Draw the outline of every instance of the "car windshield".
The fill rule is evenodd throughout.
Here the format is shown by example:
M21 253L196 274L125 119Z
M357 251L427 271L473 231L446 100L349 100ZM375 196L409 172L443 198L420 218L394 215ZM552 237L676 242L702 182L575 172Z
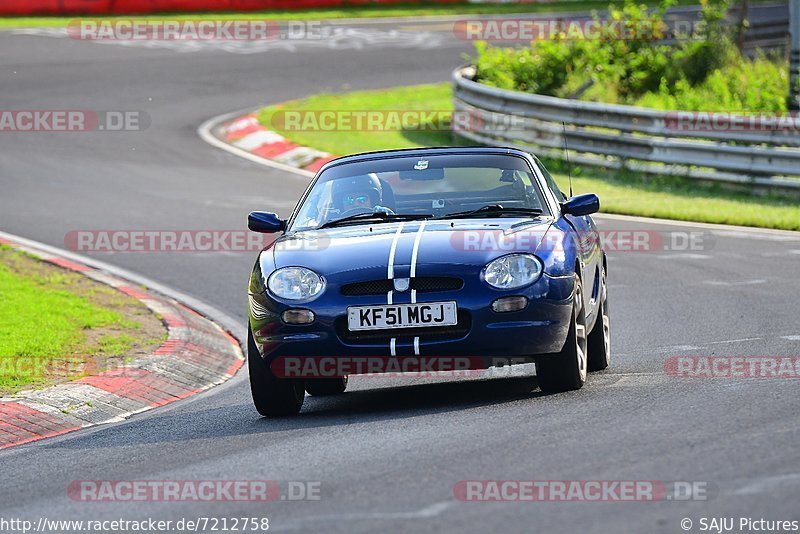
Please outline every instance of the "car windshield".
M290 230L296 231L347 224L370 223L443 217L532 216L549 211L527 161L515 155L450 154L430 156L408 156L377 159L336 165L327 169L319 176L294 217Z

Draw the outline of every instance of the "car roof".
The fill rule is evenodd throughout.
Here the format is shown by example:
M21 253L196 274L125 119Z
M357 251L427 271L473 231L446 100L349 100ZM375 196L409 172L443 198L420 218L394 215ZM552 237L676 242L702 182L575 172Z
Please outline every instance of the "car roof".
M425 147L405 149L397 149L380 151L376 151L354 154L337 158L325 164L320 170L320 172L330 167L346 163L352 163L371 160L398 157L421 157L437 155L470 154L503 155L515 155L528 158L533 155L523 150L508 147L476 146L464 146L462 147Z

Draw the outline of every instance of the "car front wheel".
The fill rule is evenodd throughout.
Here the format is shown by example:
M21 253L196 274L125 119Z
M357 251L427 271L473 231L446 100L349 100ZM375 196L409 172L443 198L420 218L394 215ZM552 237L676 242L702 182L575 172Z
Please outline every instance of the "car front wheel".
M585 312L583 304L582 287L580 280L576 277L576 281L572 317L566 341L562 349L559 353L536 362L536 371L539 387L544 393L555 393L579 389L585 384L587 375L587 334Z
M276 377L265 360L261 356L248 324L248 366L252 397L255 407L259 414L266 417L275 417L293 415L298 414L304 402L305 392L303 381L298 379L284 379Z
M610 365L611 357L610 328L610 324L608 294L605 269L603 272L601 286L600 304L598 312L598 316L592 329L588 336L588 371L599 371L605 369Z

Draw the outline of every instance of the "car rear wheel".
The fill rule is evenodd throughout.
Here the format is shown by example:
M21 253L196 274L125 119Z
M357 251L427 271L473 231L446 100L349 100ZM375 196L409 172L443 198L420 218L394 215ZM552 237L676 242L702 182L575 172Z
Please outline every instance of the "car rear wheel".
M610 323L606 274L604 268L601 283L601 299L598 311L598 316L592 329L588 336L588 371L599 371L605 369L610 365L611 357L610 330Z
M571 323L564 346L559 353L536 362L536 371L539 387L544 393L555 393L579 389L585 384L587 375L587 341L585 311L583 304L582 287L580 280L576 276L576 284Z
M276 377L265 360L261 356L248 324L248 366L252 396L255 407L259 414L266 417L275 417L293 415L297 414L302 407L305 395L303 381L298 379L283 379Z
M305 381L305 389L311 396L329 396L343 393L347 387L348 377L343 377L322 379L310 379Z

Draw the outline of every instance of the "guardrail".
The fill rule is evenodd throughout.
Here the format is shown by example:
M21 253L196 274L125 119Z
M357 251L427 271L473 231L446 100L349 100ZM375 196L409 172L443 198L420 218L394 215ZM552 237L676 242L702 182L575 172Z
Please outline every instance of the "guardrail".
M535 151L539 155L561 158L563 154L565 129L572 160L580 163L616 168L625 168L650 173L680 175L706 180L800 191L800 136L796 131L691 131L675 127L683 112L670 112L638 107L588 102L499 89L473 81L475 67L463 67L454 71L454 106L457 113L453 124L456 134L476 143L509 146Z
M749 26L744 33L743 47L745 52L754 52L757 50L775 50L784 51L788 49L789 39L789 22L787 13L787 17L779 20L768 20L751 22Z

